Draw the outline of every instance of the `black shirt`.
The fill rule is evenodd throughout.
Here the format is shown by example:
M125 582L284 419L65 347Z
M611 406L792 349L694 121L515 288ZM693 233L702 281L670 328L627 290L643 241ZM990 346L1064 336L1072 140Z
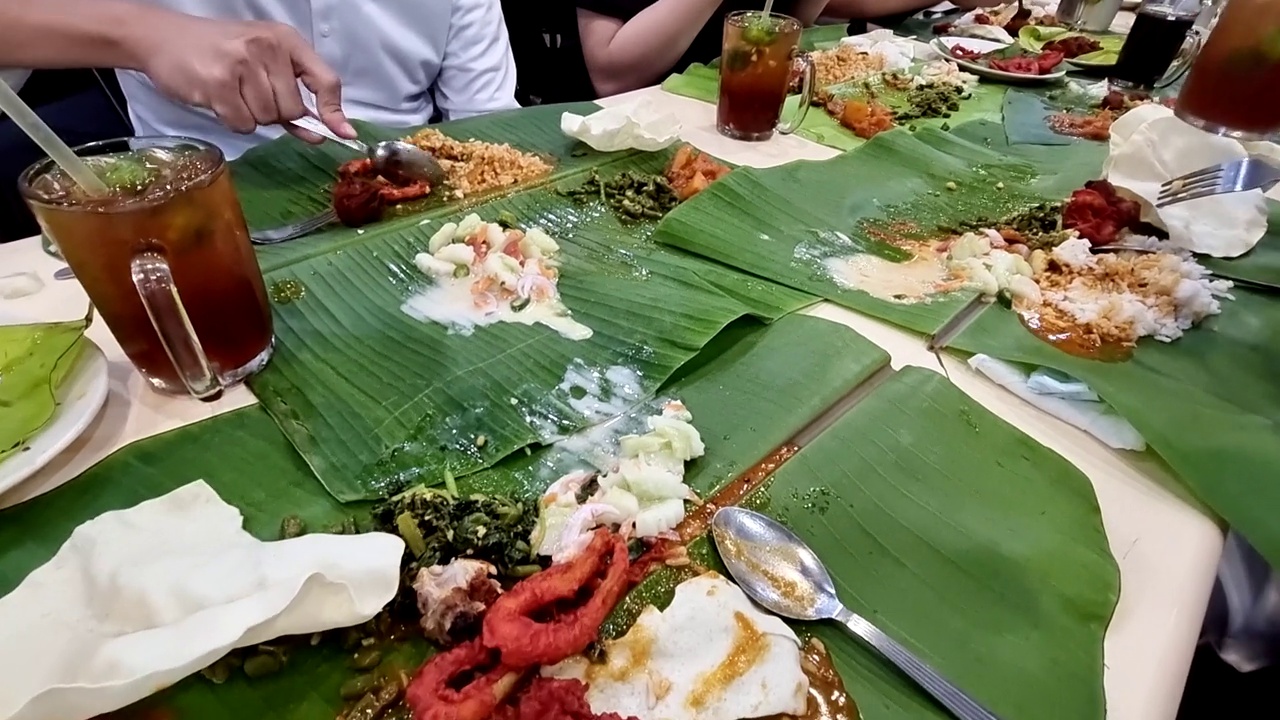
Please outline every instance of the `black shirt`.
M730 13L741 10L763 10L763 0L724 0L720 7L699 32L688 49L670 72L675 73L683 72L691 63L708 63L721 55L724 17ZM577 0L577 7L626 22L653 4L657 0ZM790 15L794 13L795 0L776 0L772 9L778 13Z

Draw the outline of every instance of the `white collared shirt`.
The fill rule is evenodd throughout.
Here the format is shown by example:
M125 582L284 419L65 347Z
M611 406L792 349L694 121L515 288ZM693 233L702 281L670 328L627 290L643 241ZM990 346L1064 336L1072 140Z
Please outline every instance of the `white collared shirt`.
M437 107L446 121L519 106L515 100L516 72L499 0L143 0L149 4L204 17L240 20L272 20L293 26L342 79L344 109L349 117L391 127L419 126L429 122ZM182 135L198 137L219 145L230 159L283 132L279 127L259 128L253 135L241 135L224 128L211 113L176 103L161 95L142 73L121 71L120 78L137 135Z

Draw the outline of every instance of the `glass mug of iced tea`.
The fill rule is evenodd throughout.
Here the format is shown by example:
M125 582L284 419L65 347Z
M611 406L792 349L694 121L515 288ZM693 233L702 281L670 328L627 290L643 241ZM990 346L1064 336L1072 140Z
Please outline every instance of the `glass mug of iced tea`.
M1177 100L1175 111L1178 117L1192 125L1212 133L1247 140L1260 140L1280 131L1280 0L1228 0L1194 64Z
M1203 9L1200 0L1148 0L1139 9L1115 64L1109 74L1109 83L1119 89L1146 92L1173 84L1185 73L1199 50L1202 39L1201 31L1195 24Z
M813 95L815 71L811 58L797 49L803 25L794 18L774 13L767 15L758 11L738 11L728 15L724 22L723 50L720 62L719 100L717 106L717 128L721 134L738 140L761 141L769 139L776 131L783 134L794 133L806 115ZM780 122L783 106L791 84L793 59L799 60L803 74L800 104L794 116L785 123Z
M74 148L112 190L104 197L87 196L54 161L46 159L29 167L19 179L19 187L45 235L53 240L121 347L145 379L158 391L210 400L266 365L273 351L272 320L263 281L249 239L246 224L220 149L194 139L150 137L109 140Z

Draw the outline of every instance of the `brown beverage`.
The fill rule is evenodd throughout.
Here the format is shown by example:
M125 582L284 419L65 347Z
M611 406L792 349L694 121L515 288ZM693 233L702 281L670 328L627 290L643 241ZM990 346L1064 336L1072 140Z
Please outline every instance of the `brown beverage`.
M801 102L796 117L786 124L778 124L791 80L792 59L796 56L801 29L800 22L787 16L750 11L739 11L727 16L724 23L723 50L720 62L719 100L717 107L717 128L722 134L735 139L751 141L767 140L777 131L786 134L794 132L806 114L810 103L813 83L813 66L807 55L801 56L805 74Z
M1190 75L1178 98L1176 112L1184 121L1210 132L1245 139L1261 139L1280 130L1280 0L1230 0L1191 70Z
M1109 78L1112 84L1123 89L1150 91L1175 80L1186 67L1184 60L1169 79L1165 78L1185 44L1197 17L1198 8L1186 11L1166 6L1143 6L1137 14Z
M89 197L59 168L47 159L27 169L19 184L44 233L54 241L127 356L153 387L162 392L211 399L267 364L273 347L272 322L266 292L226 163L217 147L184 138L138 138L104 141L75 149L112 190L107 197Z

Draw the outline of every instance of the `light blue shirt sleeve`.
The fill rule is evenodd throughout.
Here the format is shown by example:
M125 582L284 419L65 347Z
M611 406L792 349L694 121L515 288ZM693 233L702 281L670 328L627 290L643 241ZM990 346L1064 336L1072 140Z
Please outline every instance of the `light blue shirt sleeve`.
M499 0L454 0L444 56L434 89L436 103L446 121L519 107L515 98L516 82L516 69Z

